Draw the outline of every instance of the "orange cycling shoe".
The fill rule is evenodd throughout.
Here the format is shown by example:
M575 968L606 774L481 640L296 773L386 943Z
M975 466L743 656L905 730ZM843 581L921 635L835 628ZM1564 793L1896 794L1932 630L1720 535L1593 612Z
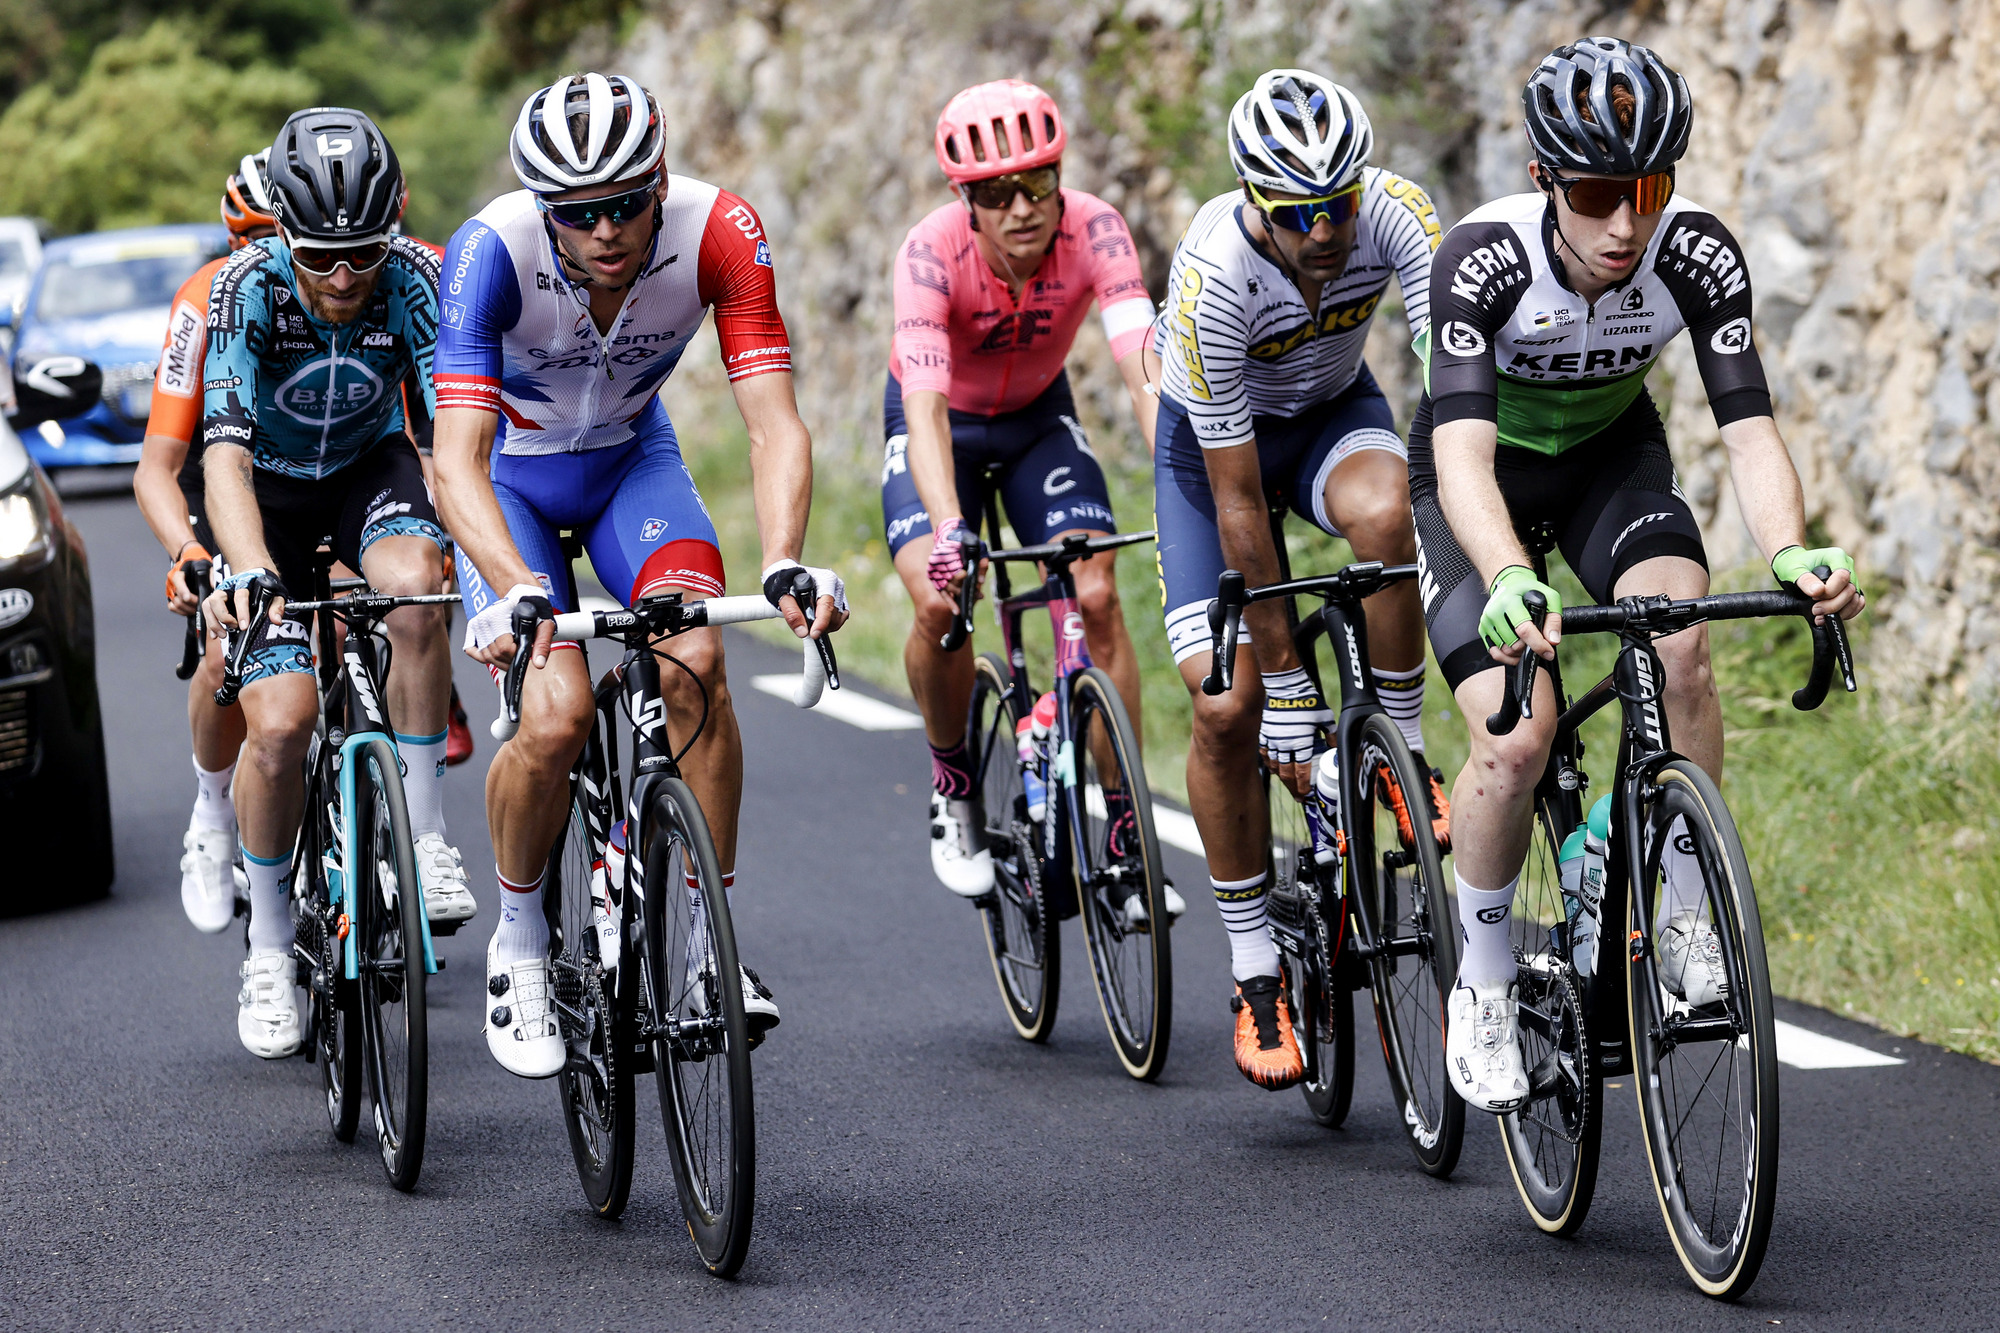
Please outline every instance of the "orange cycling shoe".
M1236 1063L1247 1079L1269 1090L1283 1090L1301 1081L1305 1071L1280 980L1274 976L1250 978L1239 983L1231 1004L1237 1015L1234 1051Z
M451 693L447 733L446 766L456 766L470 759L474 751L474 742L467 715L454 684Z
M1416 755L1417 767L1427 775L1428 796L1432 815L1430 823L1441 854L1449 854L1451 850L1450 819L1450 803L1444 788L1441 771L1429 766L1422 755ZM1410 814L1402 789L1385 767L1379 773L1380 788L1396 816L1399 834L1407 842L1413 842L1415 836Z

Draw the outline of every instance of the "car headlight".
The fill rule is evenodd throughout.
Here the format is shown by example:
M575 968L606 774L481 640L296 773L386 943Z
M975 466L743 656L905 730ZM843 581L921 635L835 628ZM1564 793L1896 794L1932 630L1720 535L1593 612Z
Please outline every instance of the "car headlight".
M47 552L49 545L47 521L34 493L31 474L27 488L0 495L0 568L16 561L37 557Z

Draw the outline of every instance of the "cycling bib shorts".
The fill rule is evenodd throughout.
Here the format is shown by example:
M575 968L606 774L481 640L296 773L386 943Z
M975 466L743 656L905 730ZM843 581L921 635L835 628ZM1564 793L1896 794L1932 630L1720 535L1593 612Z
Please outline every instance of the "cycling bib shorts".
M1195 421L1173 396L1161 395L1154 456L1157 553L1169 643L1177 664L1210 647L1207 605L1216 597L1218 578L1225 568L1214 500ZM1339 462L1368 449L1406 455L1389 405L1364 362L1344 391L1291 417L1255 415L1250 419L1267 492L1332 536L1340 535L1324 502L1328 479Z
M992 473L1010 525L1022 545L1038 545L1065 531L1116 532L1105 476L1077 419L1065 370L1022 410L990 415L949 410L956 484L961 512L975 526L981 514L984 479ZM884 522L891 557L912 541L932 536L933 526L906 466L907 435L900 383L889 375L883 397L886 441L882 483Z
M1608 603L1621 576L1640 562L1659 556L1678 556L1708 567L1700 529L1677 481L1663 425L1650 396L1643 391L1608 426L1555 455L1502 443L1497 448L1493 472L1521 540L1540 522L1553 522L1563 557L1596 603ZM1453 690L1478 672L1499 668L1481 640L1479 622L1488 597L1484 583L1452 532L1441 508L1431 443L1432 411L1426 396L1412 424L1409 449L1411 494L1418 542L1419 584L1430 638L1442 672Z
M623 446L557 454L493 454L492 484L514 543L559 612L578 609L577 591L560 547L559 530L579 532L596 575L613 597L631 602L673 586L706 597L724 594L724 573L715 528L682 457L669 418L656 400L640 420L632 440ZM488 585L460 547L455 561L467 618L476 616L508 591Z
M313 554L324 543L339 561L359 572L366 552L385 536L416 536L432 542L442 553L447 543L429 495L420 460L407 436L399 430L338 471L317 481L257 467L253 480L267 548L292 599L309 597ZM277 626L266 620L256 627L243 676L245 684L284 673L313 673L314 666L307 619L289 615Z

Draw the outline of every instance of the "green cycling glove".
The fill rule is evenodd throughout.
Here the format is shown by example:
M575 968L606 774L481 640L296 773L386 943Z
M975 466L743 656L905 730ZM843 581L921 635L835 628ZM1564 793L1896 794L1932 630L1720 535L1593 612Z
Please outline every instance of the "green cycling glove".
M1845 570L1850 576L1850 582L1854 582L1855 566L1852 557L1840 548L1822 548L1809 550L1799 545L1792 545L1778 552L1770 563L1775 576L1782 585L1795 587L1800 576L1810 573L1822 565L1833 570Z
M1517 627L1534 620L1523 600L1524 593L1536 592L1546 600L1548 614L1560 616L1562 608L1560 595L1552 588L1537 580L1529 566L1515 565L1504 568L1494 579L1480 621L1481 639L1491 648L1505 648L1519 642Z

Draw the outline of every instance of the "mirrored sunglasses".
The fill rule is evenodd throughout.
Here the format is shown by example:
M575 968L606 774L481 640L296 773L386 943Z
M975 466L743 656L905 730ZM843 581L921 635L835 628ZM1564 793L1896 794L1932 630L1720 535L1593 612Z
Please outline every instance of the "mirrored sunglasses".
M1627 181L1599 176L1563 177L1548 172L1546 177L1563 192L1571 210L1581 216L1600 219L1609 217L1616 212L1621 203L1630 201L1636 215L1649 216L1662 210L1673 196L1674 175L1669 171L1654 173Z
M1041 202L1057 190L1060 180L1059 167L1045 166L971 182L965 187L972 201L981 207L998 210L1010 207L1017 193L1025 193L1031 203Z
M385 261L390 249L388 240L341 247L300 246L295 243L290 249L295 266L317 276L330 276L344 263L358 276L364 276L380 267Z
M617 195L580 201L554 202L537 196L537 206L559 224L572 229L593 229L599 219L606 217L616 225L622 225L650 212L658 199L656 179L634 189Z
M1274 201L1268 198L1253 184L1246 182L1253 200L1273 224L1286 230L1309 233L1321 217L1326 217L1333 226L1341 226L1359 213L1363 186L1358 183L1336 194L1311 199Z

